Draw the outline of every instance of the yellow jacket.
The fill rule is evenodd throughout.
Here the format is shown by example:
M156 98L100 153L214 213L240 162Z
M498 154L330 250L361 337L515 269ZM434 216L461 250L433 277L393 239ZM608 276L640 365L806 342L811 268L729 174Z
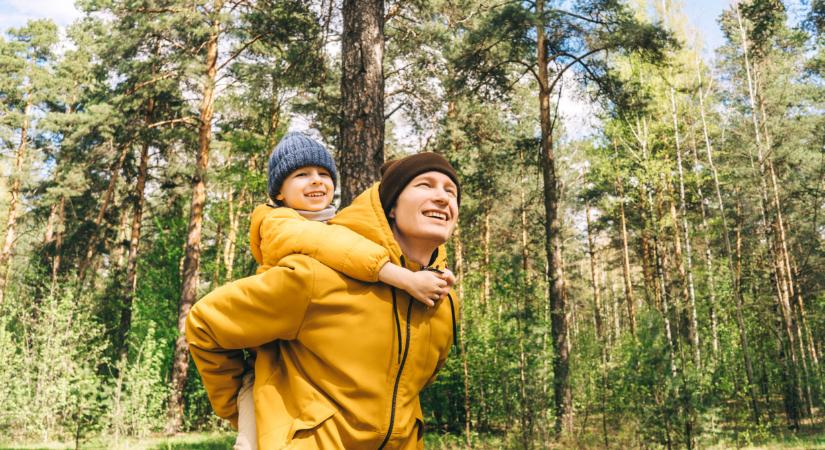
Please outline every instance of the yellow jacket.
M430 309L388 286L362 282L346 276L303 254L288 255L263 273L222 286L198 301L187 317L187 340L216 414L234 422L237 418L236 398L244 368L241 349L260 346L255 365L256 382L254 388L259 447L263 449L341 449L422 448L423 417L418 396L445 361L454 337L458 305L453 303L453 296ZM405 265L381 207L376 183L330 221L345 226L387 249L392 262ZM441 247L433 266L444 267L445 253ZM412 270L422 269L413 263L405 263Z

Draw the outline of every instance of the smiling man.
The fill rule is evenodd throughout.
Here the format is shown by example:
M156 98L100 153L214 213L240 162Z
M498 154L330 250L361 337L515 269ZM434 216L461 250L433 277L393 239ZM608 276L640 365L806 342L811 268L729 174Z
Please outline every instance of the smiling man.
M261 274L233 282L210 293L194 306L187 320L187 339L216 414L235 422L237 418L236 396L244 369L242 348L262 346L256 357L254 392L259 449L298 449L423 448L423 416L418 396L444 363L455 335L458 306L451 295L437 301L434 307L427 307L389 286L353 280L305 255L283 255L278 265ZM422 152L385 165L381 182L368 189L330 222L346 226L386 248L395 263L414 270L438 270L444 268L446 256L442 246L455 229L461 190L454 170L442 156Z

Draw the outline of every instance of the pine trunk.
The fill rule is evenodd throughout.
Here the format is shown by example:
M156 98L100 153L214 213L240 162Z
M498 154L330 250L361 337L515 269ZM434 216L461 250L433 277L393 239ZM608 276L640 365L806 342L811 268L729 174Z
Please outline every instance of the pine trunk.
M464 278L464 261L461 228L460 224L457 224L453 238L455 245L455 261L457 276L456 293L462 308L462 312L460 316L460 337L459 342L460 346L459 350L461 355L463 373L464 401L464 411L465 415L464 428L466 443L468 449L472 448L471 433L471 416L470 385L468 359L466 349L466 313L467 307L464 296L463 282Z
M348 206L354 198L378 179L380 166L384 163L384 82L383 65L384 43L384 0L344 0L342 7L343 24L342 41L342 67L341 90L342 118L340 126L340 143L338 157L340 171L341 207Z
M142 224L143 209L145 201L145 187L148 169L149 147L149 142L144 142L141 147L138 176L133 199L133 207L126 275L126 290L124 297L119 324L120 354L121 358L128 356L129 347L128 342L128 334L131 328L133 303L137 286L137 274L138 258ZM154 101L150 99L147 105L147 112L146 123L149 123L154 105Z
M57 277L61 264L63 239L65 228L65 203L66 199L65 196L61 196L58 211L58 219L55 239L54 254L51 277L51 288L53 291L57 281Z
M653 195L650 189L646 189L648 212L650 225L653 230L652 236L653 240L652 250L658 286L657 290L660 297L658 301L664 323L666 336L668 347L668 352L671 376L675 378L676 374L674 339L674 335L671 322L670 307L667 272L665 268L667 265L667 252L662 251L660 243L661 228L660 223L660 219L661 213L657 214L656 211L661 208L655 207Z
M32 106L32 101L31 92L27 96L27 102L23 112L23 120L21 128L20 141L17 150L15 158L14 174L9 192L10 196L9 206L6 225L6 232L2 247L0 250L0 303L2 305L10 273L10 264L14 245L16 237L16 233L18 210L20 202L21 182L23 175L23 166L26 156L29 126L29 118Z
M528 363L525 345L525 339L529 331L529 322L532 315L529 294L530 290L529 267L529 249L527 213L525 186L526 182L523 152L520 152L519 179L518 184L519 188L521 231L522 287L521 306L516 313L519 351L519 389L521 408L520 416L523 448L528 449L532 447L532 410L531 406L532 401L528 394L527 367Z
M225 269L225 280L229 280L233 279L235 251L237 237L240 219L240 215L243 210L245 197L245 192L243 191L239 194L236 205L230 193L229 201L229 218L230 222L223 250L223 262Z
M787 418L792 429L799 429L801 391L798 360L794 343L793 320L790 309L788 286L783 268L784 257L781 252L779 225L779 209L775 208L776 217L769 221L768 216L769 200L766 171L767 162L760 128L757 105L757 81L749 59L749 44L738 3L735 8L739 28L747 82L747 87L757 153L759 171L757 175L761 189L761 211L768 251L771 255L773 262L771 266L777 304L785 334L785 339L782 345L786 365L785 384L785 403Z
M709 297L709 312L711 327L711 331L713 358L718 361L720 348L719 347L717 307L716 302L716 282L714 273L714 257L712 251L709 226L707 219L707 208L708 202L704 194L700 184L697 184L697 193L699 201L701 216L701 228L700 228L705 249L705 259L707 275L707 285ZM700 163L696 146L694 141L693 150L694 162L696 167L700 167Z
M484 227L482 244L483 250L484 263L482 269L483 283L482 287L481 308L482 314L490 303L491 291L490 255L490 211L485 209L483 225Z
M101 227L106 213L111 204L122 167L132 143L124 144L118 157L113 163L109 170L110 176L107 190L102 201L95 220L92 234L87 245L87 250L85 255L79 266L79 277L81 281L85 279L91 266L94 264L94 260L97 255L96 249L102 233ZM110 150L114 150L113 142L110 139L109 144Z
M189 363L188 345L185 338L185 324L188 313L198 296L199 272L201 249L201 239L206 189L205 178L208 167L210 143L212 136L212 125L215 83L217 71L218 40L221 30L219 21L216 16L212 22L210 34L206 47L205 74L199 116L199 132L197 161L192 181L192 195L185 253L183 264L182 286L178 320L178 331L173 358L171 394L169 400L167 433L175 433L180 429L183 417L183 394L186 386ZM216 0L212 10L217 13L222 10L224 0Z
M588 200L585 204L586 220L586 226L588 246L588 250L590 262L590 271L593 294L593 300L594 316L596 328L596 332L599 342L603 344L604 329L603 318L601 312L601 295L598 282L596 257L594 239L592 234L591 217L591 208Z
M556 174L553 131L550 107L550 89L549 91L547 44L543 26L537 26L537 52L541 138L541 150L540 161L543 185L543 199L545 214L545 251L548 264L549 279L548 294L550 304L551 332L554 350L553 372L554 376L555 430L558 437L573 431L572 391L569 378L569 358L567 308L564 295L561 229L559 214L559 205L558 180ZM536 4L536 13L538 17L543 17L545 0L539 0Z
M633 288L631 280L627 230L625 208L625 200L623 184L621 178L617 178L616 186L618 195L620 199L620 221L622 240L622 265L625 299L628 317L628 322L630 329L632 335L636 336L636 322L635 301L633 293Z
M737 240L737 254L733 252L725 207L722 197L718 173L713 158L713 150L707 125L706 114L704 102L704 86L701 69L698 69L700 115L708 165L712 174L720 218L722 219L723 233L728 266L733 282L733 294L735 302L735 313L743 360L746 372L748 387L748 392L750 399L752 416L756 424L760 423L760 412L757 398L756 383L750 353L750 345L744 321L742 292L739 260L739 246Z

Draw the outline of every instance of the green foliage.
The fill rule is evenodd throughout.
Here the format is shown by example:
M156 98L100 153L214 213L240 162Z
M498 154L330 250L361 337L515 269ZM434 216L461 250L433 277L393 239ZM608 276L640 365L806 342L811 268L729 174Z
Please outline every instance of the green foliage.
M69 281L45 296L36 292L44 286L22 287L13 294L3 309L0 337L1 358L5 362L2 371L2 398L7 408L0 418L0 428L10 439L62 439L79 442L100 429L99 418L106 408L108 389L107 379L97 370L103 362L105 344L102 340L103 327L94 320L90 295L77 294L77 285Z

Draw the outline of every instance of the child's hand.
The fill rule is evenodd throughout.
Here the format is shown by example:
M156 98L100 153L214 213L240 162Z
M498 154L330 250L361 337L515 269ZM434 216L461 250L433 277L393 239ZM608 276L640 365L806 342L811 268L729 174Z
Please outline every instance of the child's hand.
M428 306L434 306L434 303L449 293L451 283L441 274L427 270L423 270L416 272L410 272L407 280L404 286L404 290L408 292L411 296L420 302ZM454 283L454 276L452 278Z
M456 278L452 271L446 268L441 271L441 278L447 282L448 284L447 288L452 288L456 282Z

